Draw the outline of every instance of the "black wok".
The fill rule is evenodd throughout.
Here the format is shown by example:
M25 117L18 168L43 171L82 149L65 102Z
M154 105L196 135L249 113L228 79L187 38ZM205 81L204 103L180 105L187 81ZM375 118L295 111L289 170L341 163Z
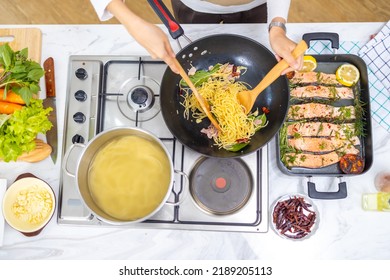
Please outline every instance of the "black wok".
M275 82L259 95L252 110L258 109L259 113L263 113L263 106L270 111L267 115L268 125L256 133L245 148L238 152L232 152L219 148L215 145L214 141L201 132L201 128L206 128L210 125L210 121L205 119L200 123L196 123L194 119L187 120L184 116L184 108L180 103L184 100L180 93L179 84L181 77L167 68L163 76L160 93L161 109L164 120L172 134L184 145L193 150L207 156L228 158L246 155L256 151L268 143L276 134L283 123L287 113L289 96L288 82L284 75L278 78ZM240 81L246 82L252 87L256 86L267 73L277 62L275 56L265 47L256 41L242 36L230 34L224 34L205 37L191 43L181 50L176 57L186 71L193 66L198 70L202 69L207 70L210 66L220 63L229 63L247 67L247 72L240 77ZM168 28L173 38L177 38L183 33L181 28L170 14L161 1L151 0L149 2Z

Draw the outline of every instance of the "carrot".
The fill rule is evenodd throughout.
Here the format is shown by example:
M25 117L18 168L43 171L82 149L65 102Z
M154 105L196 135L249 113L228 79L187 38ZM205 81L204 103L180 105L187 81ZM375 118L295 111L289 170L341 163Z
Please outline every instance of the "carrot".
M18 104L25 105L25 103L21 97L21 96L10 90L7 91L7 95L5 99L4 98L4 88L1 88L0 91L0 101L4 101Z
M19 110L23 108L23 106L19 104L2 101L0 101L0 114L12 114L17 110Z

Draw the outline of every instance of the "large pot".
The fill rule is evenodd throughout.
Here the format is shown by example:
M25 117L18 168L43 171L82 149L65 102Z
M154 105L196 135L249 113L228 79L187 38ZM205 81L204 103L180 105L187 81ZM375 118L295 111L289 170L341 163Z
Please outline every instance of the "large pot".
M281 76L259 95L251 111L258 110L261 114L264 106L269 111L267 115L268 125L253 135L248 146L237 152L227 151L216 146L213 139L209 139L201 130L208 127L210 123L207 119L199 123L193 120L187 120L183 115L184 107L180 104L183 100L180 94L179 84L181 77L167 68L163 76L160 94L161 110L163 118L172 134L184 145L193 150L206 156L225 158L240 157L256 151L268 143L276 135L284 121L288 108L289 93L288 82L286 76ZM198 70L206 70L212 65L219 63L231 63L238 66L244 66L248 69L246 73L240 77L240 81L255 87L275 65L277 61L273 53L261 44L249 38L232 34L219 34L202 38L189 44L177 53L176 57L184 69L189 69L193 66ZM150 4L167 27L171 35L174 39L184 36L184 32L180 26L166 8L161 0L149 0Z
M71 146L64 156L63 169L69 176L75 177L80 195L88 209L101 221L112 224L121 225L144 221L158 212L165 204L176 205L180 203L178 199L174 202L167 201L170 195L173 187L174 173L177 173L185 177L188 185L187 175L174 169L171 158L167 149L160 139L149 132L138 128L115 128L110 130L104 131L95 136L87 145L77 143ZM110 195L117 190L106 188L115 188L109 184L104 186L105 189L101 189L102 186L96 186L96 182L93 183L93 180L91 168L99 152L110 144L125 136L136 136L142 141L146 140L147 145L160 154L164 154L161 160L166 166L166 171L164 174L168 173L169 177L167 183L160 183L155 184L155 194L145 192L146 197L160 193L159 197L160 201L147 213L142 216L135 218L124 218L114 215L104 206L108 203L118 203L119 199L125 209L135 205L144 206L140 199L127 198L128 191L135 188L131 185L134 183L131 179L116 185L123 186L122 195L119 194L110 201L104 204L100 203L97 198L103 193L96 193L96 190L104 190L105 196ZM125 162L133 161L144 175L146 170L150 170L152 165L138 159L137 161L130 155L125 157ZM68 167L71 155L75 153L76 149L81 149L82 151L78 159L75 172L70 171ZM111 162L107 162L107 171L111 168L117 170L126 165L124 161L119 163L115 163L114 167L110 167ZM137 188L141 188L144 182L142 181L137 184ZM183 192L188 191L188 186L184 186ZM136 150L140 147L134 147ZM154 171L151 170L152 176ZM143 177L148 180L147 176ZM126 197L124 202L123 197ZM153 154L147 156L153 156Z

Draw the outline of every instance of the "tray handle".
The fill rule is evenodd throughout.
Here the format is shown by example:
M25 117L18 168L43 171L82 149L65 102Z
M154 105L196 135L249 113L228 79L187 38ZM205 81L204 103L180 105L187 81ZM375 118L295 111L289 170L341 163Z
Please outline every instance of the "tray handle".
M310 45L310 41L317 40L329 40L333 49L339 49L339 35L338 33L328 32L314 32L312 33L305 33L302 37L302 39L306 42L309 47Z
M339 189L335 192L320 192L316 190L316 188L315 183L314 183L310 181L311 177L308 177L309 181L308 182L308 195L310 198L317 199L329 199L327 200L334 199L343 199L347 197L347 187L346 182L342 182L340 176L340 181L338 185Z

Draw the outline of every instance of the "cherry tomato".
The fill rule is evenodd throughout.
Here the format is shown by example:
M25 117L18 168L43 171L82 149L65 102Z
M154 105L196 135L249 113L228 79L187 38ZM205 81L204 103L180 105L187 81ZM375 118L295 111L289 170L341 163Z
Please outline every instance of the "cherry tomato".
M347 154L341 157L339 164L340 168L345 174L357 174L361 173L364 169L364 162L363 158L358 155L352 154Z

